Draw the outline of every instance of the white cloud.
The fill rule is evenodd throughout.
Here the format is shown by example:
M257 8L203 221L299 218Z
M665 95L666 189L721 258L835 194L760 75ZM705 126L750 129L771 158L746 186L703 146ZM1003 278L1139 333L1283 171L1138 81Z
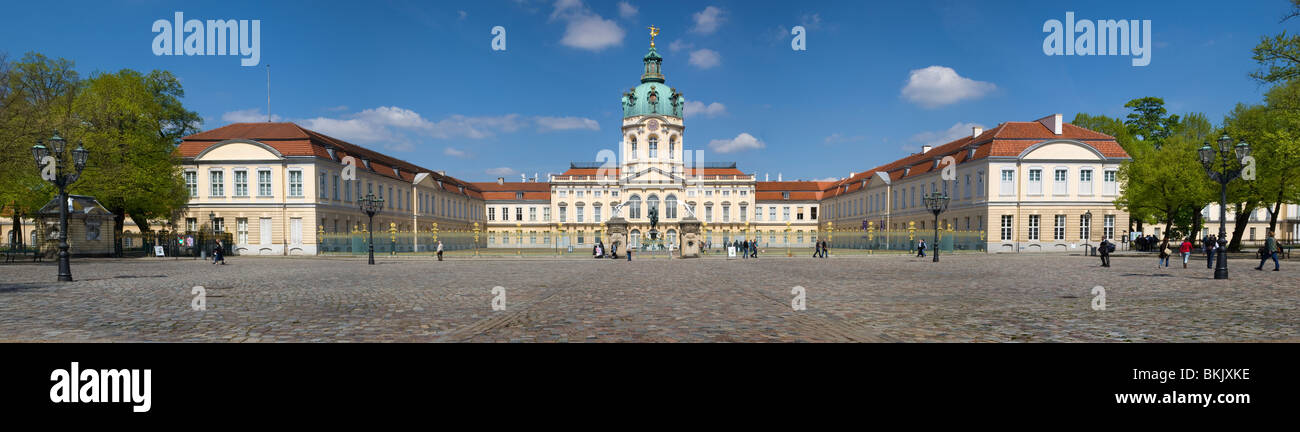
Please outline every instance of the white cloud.
M721 62L720 55L715 51L708 49L699 49L701 50L691 51L689 58L689 63L702 69L708 69L718 66Z
M534 118L539 131L548 131L571 130L577 129L599 131L599 123L593 119L578 117L553 117L539 116Z
M742 133L732 139L726 140L720 140L716 139L709 142L709 148L718 153L730 153L747 150L760 149L765 147L764 143L751 135L747 133Z
M724 19L723 14L723 10L714 6L709 6L701 11L693 14L694 26L690 31L704 34L710 34L716 31Z
M336 112L340 112L348 110L349 107L346 105L338 105L340 106L330 107L324 108L325 111Z
M457 138L481 139L491 137L498 133L516 132L527 125L527 119L517 114L498 116L471 117L460 115L452 115L437 121L432 121L411 110L398 107L379 107L340 117L320 117L296 120L303 127L359 144L380 144L392 150L408 150L413 148L413 143L424 138L444 139Z
M679 51L685 49L690 49L694 47L694 43L685 42L679 39L675 40L668 45L669 51L674 52Z
M834 177L825 177L827 178L814 179L811 181L820 182L832 182L840 180L840 178Z
M946 130L938 131L930 131L922 132L912 136L911 141L923 145L937 146L942 145L971 134L973 127L983 127L982 125L971 122L966 123L958 122ZM918 147L906 145L902 147L905 150L912 151Z
M824 142L828 144L841 143L845 143L862 141L865 137L861 135L847 136L840 133L834 133L825 138Z
M941 66L932 66L922 69L912 70L907 83L900 93L902 97L925 108L934 108L959 102L965 100L979 98L996 89L993 83L977 81L958 75L952 68Z
M498 167L496 168L491 168L484 171L490 175L505 177L503 176L513 176L519 172L509 167Z
M726 107L722 103L714 102L706 105L705 103L699 101L687 100L685 104L685 110L684 114L688 117L699 115L708 118L710 118L726 114Z
M625 32L617 23L612 20L606 19L588 9L580 0L558 0L555 4L555 9L550 18L566 22L566 29L560 43L569 47L593 51L599 51L622 43Z
M222 114L221 119L226 122L233 123L265 122L268 120L266 114L260 112L260 108L248 108L250 109L231 111ZM281 121L281 117L277 115L272 115L270 120L276 122Z
M447 156L462 158L468 157L467 152L451 147L445 147L443 154Z
M625 19L630 19L636 16L639 12L637 8L626 1L620 1L618 4L618 8L620 16Z
M821 26L822 19L818 13L813 13L809 14L805 14L801 16L800 21L801 25L810 30L819 29Z

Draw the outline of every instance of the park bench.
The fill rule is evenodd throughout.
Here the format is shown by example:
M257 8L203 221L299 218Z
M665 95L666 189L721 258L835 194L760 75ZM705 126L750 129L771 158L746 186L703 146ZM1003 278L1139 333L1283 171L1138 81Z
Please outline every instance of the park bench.
M9 263L14 262L26 256L30 256L33 262L38 262L43 261L43 255L38 249L24 248L19 249L5 249L3 252L5 263Z

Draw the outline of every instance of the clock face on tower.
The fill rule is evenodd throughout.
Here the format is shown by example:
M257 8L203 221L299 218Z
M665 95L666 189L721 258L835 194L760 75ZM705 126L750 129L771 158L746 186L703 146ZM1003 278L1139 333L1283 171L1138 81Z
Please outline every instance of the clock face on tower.
M647 122L647 128L651 131L657 131L657 130L659 126L659 122L654 119L652 119Z

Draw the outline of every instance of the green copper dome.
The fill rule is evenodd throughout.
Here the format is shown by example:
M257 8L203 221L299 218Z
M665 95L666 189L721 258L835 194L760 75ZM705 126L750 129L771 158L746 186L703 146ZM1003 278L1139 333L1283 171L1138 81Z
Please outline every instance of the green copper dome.
M662 59L652 44L648 53L643 59L644 67L640 85L623 94L622 103L625 118L643 115L664 115L682 118L683 113L684 99L680 93L664 84L664 78L660 69Z

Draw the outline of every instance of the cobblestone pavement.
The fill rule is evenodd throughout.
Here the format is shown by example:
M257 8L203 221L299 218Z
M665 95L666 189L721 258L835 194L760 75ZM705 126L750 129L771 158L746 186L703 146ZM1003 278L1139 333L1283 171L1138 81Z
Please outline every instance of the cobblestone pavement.
M56 283L53 264L0 264L0 341L471 342L699 342L806 341L1003 342L1296 341L1300 332L1300 269L1292 260L1279 272L1253 270L1256 261L1232 260L1232 281L1214 281L1201 260L1189 268L1155 269L1155 258L1115 258L1111 269L1098 268L1095 259L1077 255L945 255L940 263L898 255L823 259L771 257L754 260L484 260L384 259L375 267L353 258L232 258L226 267L185 259L75 259L75 283ZM794 311L791 307L792 287L805 286L807 310ZM493 286L506 287L506 311L492 311ZM193 286L206 288L206 311L192 311ZM1093 310L1093 286L1105 287L1106 310Z

